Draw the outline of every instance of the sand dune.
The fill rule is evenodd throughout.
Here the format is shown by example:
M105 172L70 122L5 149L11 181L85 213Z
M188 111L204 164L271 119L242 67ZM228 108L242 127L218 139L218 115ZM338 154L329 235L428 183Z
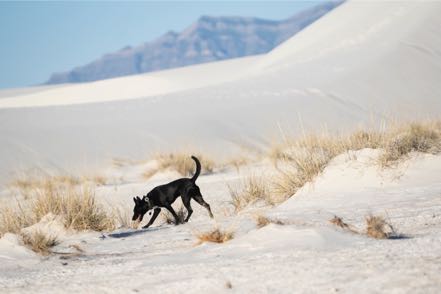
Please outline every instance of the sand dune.
M56 88L0 99L0 121L2 176L13 170L38 164L58 166L64 168L93 167L114 156L143 157L152 151L177 149L189 145L216 153L234 152L240 145L263 146L276 135L278 128L295 133L304 128L308 130L326 127L332 130L344 130L371 121L378 121L388 118L424 118L437 116L441 109L441 29L438 18L441 8L440 2L413 1L409 2L368 2L348 1L266 55L164 71L145 75L133 76L77 85L64 85Z

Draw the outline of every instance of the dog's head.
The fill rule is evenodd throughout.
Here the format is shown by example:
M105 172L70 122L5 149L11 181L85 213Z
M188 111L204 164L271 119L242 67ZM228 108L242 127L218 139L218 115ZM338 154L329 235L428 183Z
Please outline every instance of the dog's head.
M151 205L150 201L147 196L144 196L141 200L141 198L137 196L133 198L133 199L135 203L135 208L134 206L132 221L136 221L141 222L145 214L151 209Z

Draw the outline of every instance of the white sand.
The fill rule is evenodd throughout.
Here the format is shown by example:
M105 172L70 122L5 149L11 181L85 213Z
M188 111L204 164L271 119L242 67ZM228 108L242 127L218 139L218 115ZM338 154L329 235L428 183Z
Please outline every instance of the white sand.
M441 286L441 226L440 203L441 184L435 175L441 173L441 156L413 154L410 159L394 169L380 170L371 163L379 154L376 150L364 149L349 156L343 155L333 160L313 185L308 185L279 207L251 208L237 215L232 212L227 185L235 185L240 178L249 172L256 174L267 171L270 166L244 168L239 176L234 170L201 177L197 179L205 198L211 205L216 218L213 222L202 207L193 202L194 215L188 224L177 226L164 224L160 217L149 230L118 230L103 237L98 233L75 234L68 236L63 232L60 244L53 249L58 252L74 252L71 245L77 244L85 251L78 256L62 259L57 255L41 260L32 255L21 253L9 235L0 240L0 291L6 292L63 293L94 292L113 293L128 292L173 293L230 292L225 285L230 282L234 291L242 293L308 293L315 292L368 293L436 293ZM393 240L378 240L344 231L330 224L329 220L336 214L364 233L364 217L371 213L386 217L404 238ZM99 187L98 198L112 206L123 205L130 217L132 205L131 196L142 194L165 179ZM214 226L233 230L236 238L222 245L206 244L196 246L196 233L206 231ZM288 222L283 226L272 224L261 229L255 227L253 213L259 213Z

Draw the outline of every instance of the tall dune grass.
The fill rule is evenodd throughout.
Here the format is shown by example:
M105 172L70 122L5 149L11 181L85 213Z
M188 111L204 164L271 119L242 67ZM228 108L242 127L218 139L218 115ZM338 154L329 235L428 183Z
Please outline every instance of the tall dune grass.
M435 154L441 152L441 122L414 122L403 124L396 124L387 129L379 131L358 131L344 136L327 134L319 135L306 135L298 139L289 139L280 144L276 144L269 150L268 154L275 164L278 172L272 183L272 190L282 202L293 195L308 182L312 182L324 169L333 158L350 150L357 150L365 148L382 149L379 163L380 167L389 167L395 165L405 159L409 153L415 151Z
M250 204L254 203L258 201L262 201L268 205L272 205L276 202L272 197L272 195L269 190L267 183L261 178L253 176L248 176L242 183L241 187L236 189L229 187L231 202L234 207L236 212L241 210Z
M95 200L93 186L81 183L76 185L70 181L64 181L52 177L40 182L31 182L20 186L19 193L25 200L17 200L17 203L0 208L0 236L7 232L18 233L24 228L39 222L41 218L50 213L62 216L66 228L82 231L83 230L89 230L100 231L113 229L114 225L113 217L107 214L103 208Z

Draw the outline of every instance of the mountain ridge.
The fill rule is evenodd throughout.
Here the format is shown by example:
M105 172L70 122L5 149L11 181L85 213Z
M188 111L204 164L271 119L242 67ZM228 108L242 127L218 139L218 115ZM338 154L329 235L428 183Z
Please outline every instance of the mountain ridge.
M126 46L115 52L105 54L99 58L85 65L76 67L69 71L54 73L45 84L75 83L87 82L123 76L143 73L208 62L266 53L302 29L342 3L342 0L323 3L298 13L291 17L280 21L270 20L254 17L226 16L202 16L195 22L180 32L169 31L155 40L136 46Z

